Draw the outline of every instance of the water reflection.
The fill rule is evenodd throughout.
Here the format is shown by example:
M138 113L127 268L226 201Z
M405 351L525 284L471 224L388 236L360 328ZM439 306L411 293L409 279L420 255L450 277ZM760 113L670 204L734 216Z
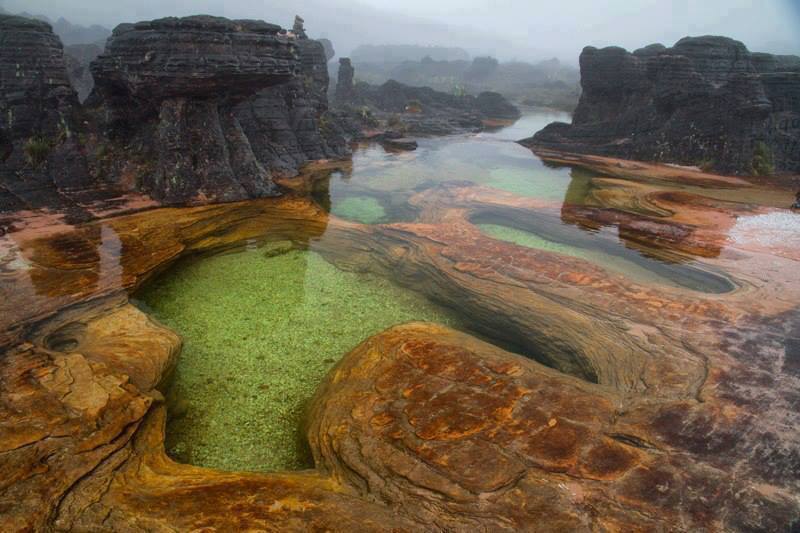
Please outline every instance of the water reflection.
M491 132L420 140L415 152L391 153L374 144L359 147L355 152L351 166L345 170L332 173L315 194L320 205L339 217L366 224L416 221L420 213L408 202L412 196L449 183L469 183L509 192L518 197L536 199L552 205L552 209L522 210L478 214L475 223L498 224L539 235L548 241L592 252L590 260L606 257L622 272L640 280L716 293L732 290L734 285L723 276L692 264L694 254L712 258L720 253L720 247L706 244L703 248L693 247L693 228L657 219L670 216L671 212L648 199L654 187L609 178L588 170L544 162L514 141L530 135L551 121L569 118L559 113L536 113L525 116L513 125ZM643 270L651 275L641 277Z

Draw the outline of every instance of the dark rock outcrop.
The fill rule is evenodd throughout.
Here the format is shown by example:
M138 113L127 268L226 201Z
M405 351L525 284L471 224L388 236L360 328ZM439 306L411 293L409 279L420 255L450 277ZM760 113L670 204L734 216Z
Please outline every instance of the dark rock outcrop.
M130 192L145 193L160 203L181 204L237 200L280 194L272 173L295 175L306 161L344 156L349 149L334 118L327 113L327 57L323 44L307 38L298 16L293 33L262 21L228 19L206 16L161 19L117 26L102 52L96 45L74 45L67 56L48 22L4 15L0 19L0 68L3 82L0 88L0 212L39 207L71 208L90 218L89 204L100 199L113 199ZM83 108L73 87L79 90L81 99L89 95Z
M481 131L486 119L515 119L520 117L520 112L499 93L485 92L478 97L446 93L427 87L414 87L390 80L378 87L362 82L353 85L354 70L348 58L341 58L336 94L336 105L348 111L351 118L362 123L365 128L372 129L381 127L401 134L422 135L443 135L469 131Z
M267 170L259 164L233 111L236 105L262 88L289 82L297 75L299 65L294 42L279 35L280 27L260 21L236 21L206 16L170 18L117 26L107 44L106 50L91 66L96 85L95 90L111 113L110 136L130 147L127 156L154 163L141 171L136 185L160 201L171 203L213 200L224 201L275 194L277 190Z
M572 152L703 166L723 173L754 174L800 170L800 57L750 53L742 42L723 37L707 36L681 39L671 49L657 43L630 53L619 47L598 48L586 47L580 57L583 92L571 124L553 123L522 143L530 146Z
M350 58L340 58L335 96L336 102L347 102L352 99L354 87L354 70Z
M480 93L476 98L474 103L483 116L498 119L514 120L520 118L521 114L520 111L500 94L496 92L487 91Z
M270 172L281 175L295 175L303 164L311 160L340 158L348 153L348 147L335 124L335 118L329 115L327 95L329 84L326 53L322 42L306 38L300 17L295 20L296 47L299 57L299 74L288 83L264 89L237 106L234 113L250 143L256 158Z
M41 21L7 15L0 15L0 127L0 211L34 207L63 207L66 201L58 194L58 190L78 190L87 187L90 182L77 132L79 103L68 77L61 43L49 24Z

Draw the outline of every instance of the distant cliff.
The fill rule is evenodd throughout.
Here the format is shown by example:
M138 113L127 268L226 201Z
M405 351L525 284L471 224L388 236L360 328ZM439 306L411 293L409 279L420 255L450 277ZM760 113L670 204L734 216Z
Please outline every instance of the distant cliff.
M630 53L619 47L602 48L586 47L580 55L582 94L571 124L553 123L522 143L528 146L633 159L658 161L699 166L718 172L740 174L764 174L800 171L800 57L752 53L740 42L724 37L684 37L671 48L655 44Z

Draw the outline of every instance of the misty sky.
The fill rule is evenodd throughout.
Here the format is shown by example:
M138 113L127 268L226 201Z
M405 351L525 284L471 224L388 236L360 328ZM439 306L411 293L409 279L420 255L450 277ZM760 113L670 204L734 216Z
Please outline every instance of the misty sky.
M395 0L144 0L129 1L95 0L0 0L0 4L10 11L28 11L54 17L63 16L72 22L83 24L97 23L112 27L119 23L167 16L205 13L235 18L258 18L289 27L296 12L305 18L307 28L312 37L329 37L341 56L359 44L437 44L463 47L473 55L490 54L503 59L537 60L555 56L566 62L575 63L583 45L618 45L631 49L655 42L671 45L682 36L712 34L725 35L741 40L753 51L800 54L800 0L708 0L704 1L624 0Z

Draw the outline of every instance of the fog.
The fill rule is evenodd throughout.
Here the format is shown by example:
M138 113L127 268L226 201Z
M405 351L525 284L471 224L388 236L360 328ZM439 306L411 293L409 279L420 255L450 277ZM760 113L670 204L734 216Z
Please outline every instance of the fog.
M339 56L346 55L359 44L412 44L459 46L473 55L493 55L501 59L539 60L555 56L565 62L574 64L583 46L620 45L631 50L654 42L670 45L683 36L711 34L724 35L741 40L753 51L800 54L800 0L712 0L700 1L560 0L403 0L297 0L293 1L255 0L143 0L122 2L102 0L0 0L6 11L43 14L53 19L63 16L71 22L85 25L100 24L112 28L119 23L162 17L204 13L235 18L259 18L288 27L296 13L305 18L307 30L312 37L326 37L332 40Z

